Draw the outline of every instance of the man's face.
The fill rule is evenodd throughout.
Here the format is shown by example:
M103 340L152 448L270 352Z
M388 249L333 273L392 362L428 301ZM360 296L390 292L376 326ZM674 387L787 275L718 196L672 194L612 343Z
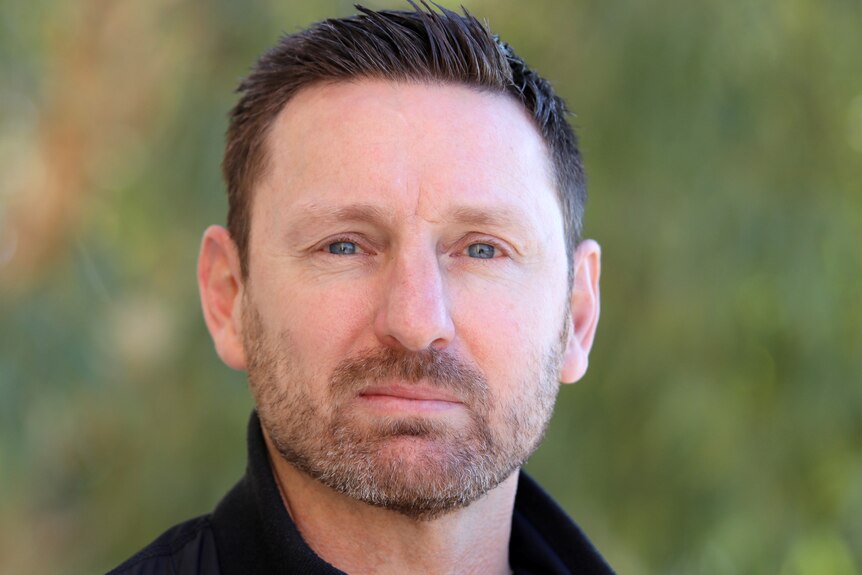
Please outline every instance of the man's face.
M512 474L538 446L553 408L568 316L567 266L562 219L548 158L539 134L518 104L507 98L453 85L407 84L365 80L315 86L301 91L281 112L270 132L268 168L254 191L248 274L242 298L243 339L250 383L265 432L288 462L328 486L357 499L423 519L468 504Z

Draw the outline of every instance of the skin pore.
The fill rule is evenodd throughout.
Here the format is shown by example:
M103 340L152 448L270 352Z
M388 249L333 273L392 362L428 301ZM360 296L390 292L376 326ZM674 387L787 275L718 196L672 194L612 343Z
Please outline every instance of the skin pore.
M248 278L242 278L236 249L225 229L213 225L204 236L198 273L205 316L221 358L233 368L247 370L276 476L288 509L308 544L324 559L348 573L508 573L508 544L518 469L541 441L561 381L572 382L584 375L598 317L599 247L584 240L574 256L574 283L569 285L562 218L545 147L529 116L511 99L460 86L361 80L312 86L299 92L280 113L269 136L269 164L254 190Z

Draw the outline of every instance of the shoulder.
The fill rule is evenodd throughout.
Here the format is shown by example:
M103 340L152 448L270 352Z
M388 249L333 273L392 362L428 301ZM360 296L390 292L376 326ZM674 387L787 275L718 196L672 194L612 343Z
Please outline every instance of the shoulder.
M189 575L202 573L211 574L219 573L215 542L209 514L176 525L167 530L150 544L132 557L108 573L108 575Z
M613 575L614 571L595 548L581 529L545 491L533 479L521 470L516 496L510 543L510 560L517 573L574 573L596 575Z

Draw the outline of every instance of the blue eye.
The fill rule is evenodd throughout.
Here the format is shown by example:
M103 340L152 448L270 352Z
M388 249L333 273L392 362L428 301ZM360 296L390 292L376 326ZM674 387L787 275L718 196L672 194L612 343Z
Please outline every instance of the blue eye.
M483 259L490 259L494 258L496 252L496 248L490 244L482 243L475 243L468 246L467 251L469 257Z
M346 241L338 241L332 243L328 245L328 249L329 253L340 255L351 255L356 254L357 250L357 246L354 242Z

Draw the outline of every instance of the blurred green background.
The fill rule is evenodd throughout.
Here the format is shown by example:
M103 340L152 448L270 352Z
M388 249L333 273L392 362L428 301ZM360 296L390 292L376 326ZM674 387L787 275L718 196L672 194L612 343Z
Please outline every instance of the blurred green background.
M603 315L589 373L579 385L564 388L549 437L528 467L574 516L621 574L862 574L862 79L862 2L855 0L718 1L554 0L475 0L468 6L555 84L575 112L590 181L586 231L604 246ZM227 112L236 99L231 91L257 55L280 35L322 18L354 12L349 2L229 1L0 0L0 561L2 574L93 573L110 569L174 522L208 511L243 471L245 423L251 406L243 376L219 364L200 316L194 270L199 237L208 223L224 221L226 205L219 169Z

